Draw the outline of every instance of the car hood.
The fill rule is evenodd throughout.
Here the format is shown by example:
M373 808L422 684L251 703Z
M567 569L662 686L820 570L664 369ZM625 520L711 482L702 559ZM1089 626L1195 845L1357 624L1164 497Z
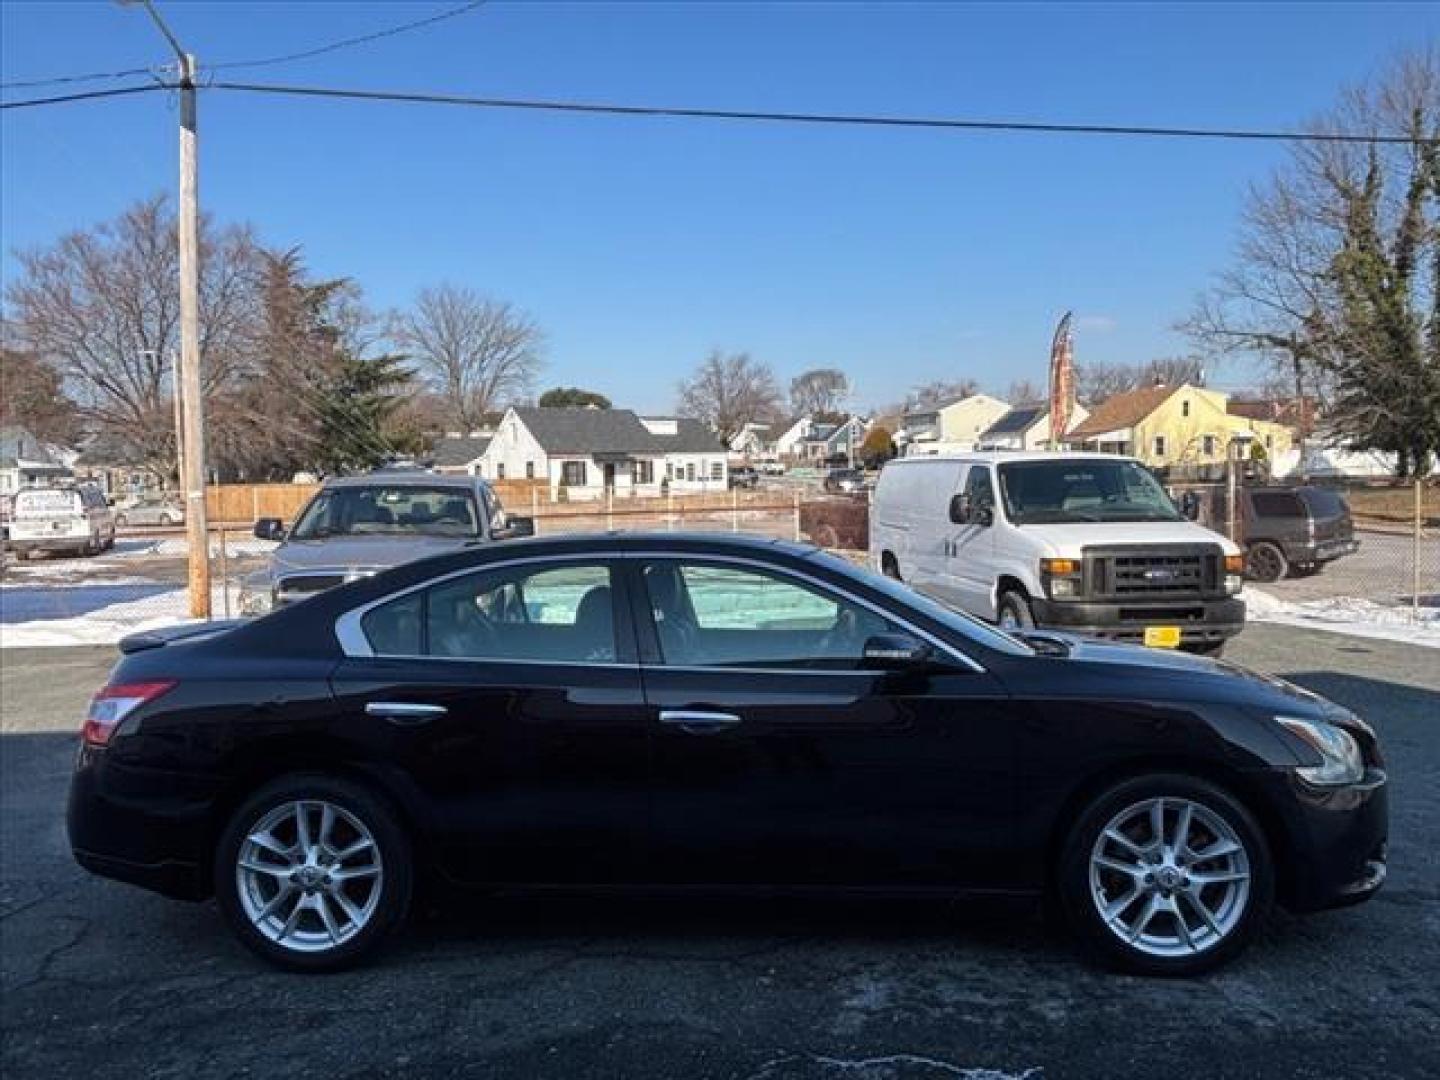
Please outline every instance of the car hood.
M362 570L384 569L423 558L455 551L473 541L473 537L395 536L374 535L286 541L273 552L270 567L271 573L276 576L297 572L331 569Z
M1150 522L1118 522L1028 524L1019 526L1022 535L1038 540L1050 549L1049 554L1054 557L1081 558L1085 545L1134 544L1184 544L1206 543L1221 546L1226 554L1240 554L1239 547L1221 535L1190 521Z
M1118 684L1135 694L1222 701L1281 712L1288 709L1307 713L1339 711L1338 707L1319 695L1276 676L1254 671L1230 662L1179 651L1153 648L1044 630L1033 632L1036 638L1057 641L1068 647L1068 655L1052 658L1075 669L1089 668L1096 682L1113 691Z

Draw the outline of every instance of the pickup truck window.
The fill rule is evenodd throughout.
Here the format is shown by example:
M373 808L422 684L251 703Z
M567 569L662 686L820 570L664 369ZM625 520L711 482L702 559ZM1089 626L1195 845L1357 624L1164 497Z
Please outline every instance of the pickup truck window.
M1134 522L1183 520L1180 514L1155 478L1135 461L1117 461L1061 459L1053 461L1030 461L1005 463L999 467L1000 485L1007 517L1016 525L1076 522Z

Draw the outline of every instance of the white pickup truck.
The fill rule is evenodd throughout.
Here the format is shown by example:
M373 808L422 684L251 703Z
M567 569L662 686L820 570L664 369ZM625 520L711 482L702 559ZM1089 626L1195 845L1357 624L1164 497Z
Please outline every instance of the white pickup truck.
M876 487L870 517L870 555L874 568L946 603L1007 628L1048 627L1145 644L1215 654L1244 626L1245 606L1240 596L1245 557L1230 540L1183 518L1154 477L1136 460L1107 454L1005 452L896 459L885 466Z

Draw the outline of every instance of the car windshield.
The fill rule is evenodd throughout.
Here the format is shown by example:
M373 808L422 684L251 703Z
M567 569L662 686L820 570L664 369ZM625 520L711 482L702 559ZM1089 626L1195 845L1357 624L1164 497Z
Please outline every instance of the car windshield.
M381 535L419 535L453 537L474 537L479 535L476 501L471 491L456 487L377 484L373 486L335 488L323 491L312 501L297 522L291 534L294 539L318 539L335 536Z
M1016 638L969 615L940 603L915 591L905 584L825 551L821 551L811 557L814 561L849 575L862 578L864 584L966 638L994 650L1015 655L1034 655L1034 650Z
M1073 522L1179 521L1183 518L1156 479L1138 463L1127 460L1062 460L1013 462L1001 465L998 471L1006 516L1016 525Z

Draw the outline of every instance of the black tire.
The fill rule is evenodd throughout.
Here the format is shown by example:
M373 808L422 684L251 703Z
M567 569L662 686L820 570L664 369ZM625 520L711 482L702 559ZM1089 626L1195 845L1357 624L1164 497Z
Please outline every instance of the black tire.
M1157 774L1124 781L1098 797L1083 811L1064 844L1056 870L1055 889L1069 926L1086 953L1102 964L1118 971L1151 976L1191 976L1223 966L1245 949L1267 917L1274 901L1274 868L1270 850L1261 827L1242 803L1214 783L1183 774ZM1125 809L1158 797L1189 802L1216 814L1233 832L1242 847L1249 872L1249 891L1244 901L1236 903L1235 921L1222 938L1192 954L1159 956L1127 943L1105 922L1091 894L1090 857L1103 828Z
M1246 555L1246 573L1251 580L1263 583L1272 583L1283 579L1289 571L1288 560L1278 545L1268 541L1259 541L1249 546Z
M887 551L882 554L881 561L881 570L884 575L896 581L903 581L899 568L898 561L892 552Z
M1019 590L1013 589L1003 592L997 605L997 624L1003 627L1008 626L1018 629L1032 629L1036 625L1027 596Z
M414 872L411 842L389 802L362 785L342 778L317 773L291 775L267 783L237 809L223 831L217 848L214 869L215 893L220 910L238 938L255 953L278 967L301 972L324 972L340 970L371 956L405 919L412 893ZM323 951L304 952L281 945L267 938L248 917L237 880L236 866L247 835L270 811L299 800L325 801L355 817L373 836L383 870L377 887L381 893L367 922L351 937Z

